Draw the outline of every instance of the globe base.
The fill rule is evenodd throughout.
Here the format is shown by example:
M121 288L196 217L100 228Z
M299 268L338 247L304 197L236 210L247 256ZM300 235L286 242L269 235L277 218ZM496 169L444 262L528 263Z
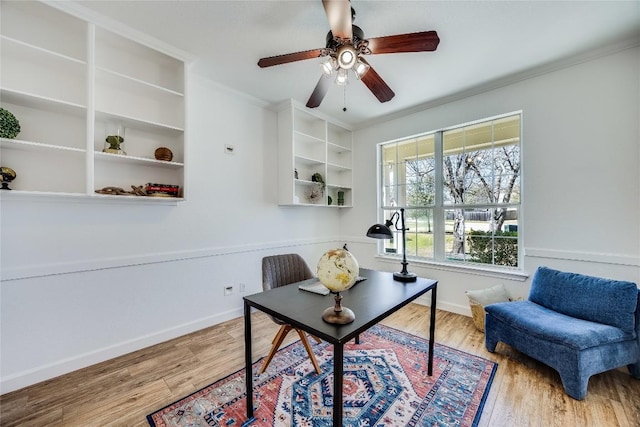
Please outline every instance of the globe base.
M322 318L325 322L333 324L347 324L352 322L355 320L355 316L354 312L350 309L346 307L342 307L342 311L335 311L334 307L329 307L325 309L322 315Z

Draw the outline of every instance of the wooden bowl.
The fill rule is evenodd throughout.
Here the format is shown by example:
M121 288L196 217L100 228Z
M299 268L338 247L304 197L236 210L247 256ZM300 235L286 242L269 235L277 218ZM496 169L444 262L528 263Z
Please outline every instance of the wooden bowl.
M173 159L173 155L172 151L168 148L164 147L160 147L155 150L154 155L157 160L166 161L170 161Z

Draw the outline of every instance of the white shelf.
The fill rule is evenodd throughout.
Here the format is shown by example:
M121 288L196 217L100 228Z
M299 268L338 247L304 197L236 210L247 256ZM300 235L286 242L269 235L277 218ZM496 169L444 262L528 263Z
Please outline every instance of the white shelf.
M340 172L349 171L353 170L349 167L341 165L329 163L327 163L327 169L331 171Z
M179 162L172 162L162 161L150 158L139 157L100 152L94 152L96 159L99 160L118 163L126 163L146 165L150 165L158 167L173 169L179 169L184 167L184 164Z
M301 156L295 156L295 159L296 165L302 165L311 166L324 165L325 163L323 160L317 159Z
M301 179L296 179L295 181L295 185L306 186L318 186L322 184L314 181L313 181Z
M167 88L142 80L102 67L97 67L95 69L108 75L109 74L120 79L124 81L129 81L132 83L132 87L138 85L141 87L147 87L151 90L165 92L170 95L179 96L177 97L182 97L185 95L181 92L178 92L174 90Z
M11 195L3 195L3 199L12 200L27 197L50 197L75 200L124 201L130 203L174 204L183 198L163 198L101 195L94 193L95 188L114 186L126 189L153 181L184 187L185 119L185 65L183 61L153 48L148 44L125 38L117 32L77 17L72 7L68 8L63 4L50 5L45 2L2 2L2 25L0 29L1 104L19 119L21 131L17 139L0 139L0 153L2 164L15 170L18 176L11 184ZM103 152L106 128L112 121L126 128L124 149L130 155L122 156ZM173 153L173 162L157 161L153 156L157 147L168 147Z
M13 139L0 138L0 149L12 149L28 151L34 152L35 151L41 151L45 150L60 151L58 150L80 153L85 153L87 150L77 148L43 143Z
M351 148L345 147L344 146L328 142L327 145L327 149L331 152L333 152L339 154L345 153L349 153L352 151Z
M2 46L3 48L3 55L13 56L13 55L26 57L30 55L34 58L41 55L47 56L48 55L66 61L75 62L81 65L86 65L86 61L38 46L4 35L0 35L0 38L3 42Z
M0 200L6 201L21 200L44 200L42 199L69 201L74 202L88 202L92 203L97 201L111 204L115 202L124 203L163 205L175 205L185 200L184 198L172 197L127 196L106 195L98 194L51 192L27 191L13 190L7 191L8 190L0 191Z
M121 122L124 126L132 128L138 128L147 132L164 133L170 132L176 135L184 133L184 128L175 126L168 124L146 120L141 118L119 114L114 112L96 110L95 113L96 120L101 121L116 121Z
M47 110L51 112L59 112L63 114L73 115L78 117L82 117L86 116L86 106L81 104L50 97L40 95L33 93L8 88L3 86L0 93L0 101L4 104L6 103L19 105L30 108L36 109Z
M295 138L296 143L303 143L320 144L324 145L325 144L325 140L299 131L295 131L294 130L296 139Z
M66 57L82 60L86 60L87 50L87 22L51 7L44 2L26 1L3 1L1 6L2 10L2 34L8 38Z
M289 206L301 206L348 207L352 206L352 132L344 125L336 123L290 100L286 105L282 106L278 114L279 148L279 204ZM313 187L322 185L311 180L311 176L317 173L321 174L326 184L322 196L318 203L308 203L307 194ZM337 205L339 191L344 194L344 205ZM332 200L332 205L327 204L329 195ZM296 170L298 179L294 179Z

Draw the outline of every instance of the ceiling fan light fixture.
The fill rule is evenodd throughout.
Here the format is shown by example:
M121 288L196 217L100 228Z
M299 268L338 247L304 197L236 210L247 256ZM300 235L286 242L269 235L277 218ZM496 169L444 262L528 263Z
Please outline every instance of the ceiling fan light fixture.
M358 58L357 52L355 48L351 45L342 45L338 50L337 54L337 58L338 66L344 70L351 69L355 65Z
M333 72L337 67L337 62L335 58L331 57L327 58L321 65L322 70L323 74L327 77L330 77L333 73Z
M359 58L353 68L353 70L357 78L360 79L369 71L370 67L370 65L366 63Z
M336 76L335 83L338 85L346 85L348 82L348 77L347 70L342 68L339 68Z

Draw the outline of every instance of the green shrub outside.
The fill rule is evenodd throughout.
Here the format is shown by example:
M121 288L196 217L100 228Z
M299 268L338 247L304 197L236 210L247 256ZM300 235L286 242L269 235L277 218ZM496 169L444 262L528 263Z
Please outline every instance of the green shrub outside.
M500 231L492 232L479 231L471 230L467 235L468 248L471 261L481 263L517 267L518 263L518 232L504 232Z

